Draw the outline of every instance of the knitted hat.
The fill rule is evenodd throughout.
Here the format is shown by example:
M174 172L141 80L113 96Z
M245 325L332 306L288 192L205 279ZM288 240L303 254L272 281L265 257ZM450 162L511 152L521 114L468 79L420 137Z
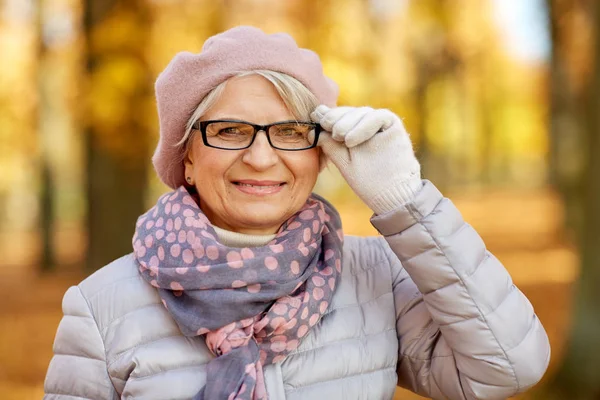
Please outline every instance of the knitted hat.
M317 98L322 105L335 106L338 93L338 86L324 75L322 65L317 54L309 50L299 48L291 36L281 33L269 35L254 27L240 26L229 30L208 39L199 54L184 52L178 53L158 77L155 86L160 128L160 138L152 160L157 174L164 183L174 189L184 184L184 146L176 145L184 136L187 122L203 98L219 84L241 72L264 69L284 73L293 77L306 86Z

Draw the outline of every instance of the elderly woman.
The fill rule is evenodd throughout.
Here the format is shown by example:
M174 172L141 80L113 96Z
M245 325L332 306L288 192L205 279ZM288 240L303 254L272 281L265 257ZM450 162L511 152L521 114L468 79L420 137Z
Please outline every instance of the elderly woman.
M540 380L547 366L550 352L547 336L527 299L512 283L510 276L452 204L430 182L421 180L419 164L400 119L390 111L336 106L337 88L323 73L319 58L309 50L299 48L287 34L268 35L255 28L237 27L207 40L200 54L179 53L159 77L156 86L161 137L153 161L159 177L174 190L162 196L156 205L138 219L133 241L133 253L120 258L67 291L45 387L46 399L118 399L392 399L397 385L434 399L503 399L526 390ZM338 212L324 199L311 193L320 171L328 160L332 161L358 196L375 212L371 221L382 237L344 237Z

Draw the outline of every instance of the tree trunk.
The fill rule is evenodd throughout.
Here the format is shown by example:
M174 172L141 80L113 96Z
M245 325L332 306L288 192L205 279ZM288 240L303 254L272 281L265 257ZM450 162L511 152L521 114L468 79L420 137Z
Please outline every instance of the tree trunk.
M600 368L600 305L600 163L600 112L600 40L597 28L595 34L595 55L592 84L587 87L585 129L587 140L587 167L584 177L583 213L585 217L582 224L580 243L581 257L581 273L576 286L572 329L565 357L560 369L549 386L548 392L553 399L588 400L600 399L600 381L597 376ZM593 14L593 23L596 28L600 22L600 5L590 2Z
M582 159L581 154L586 148L583 123L584 117L580 102L572 84L569 80L568 64L565 37L570 27L560 23L561 19L566 15L573 12L575 5L569 1L547 0L547 6L549 17L551 38L553 45L550 66L550 138L549 169L550 181L559 191L564 201L567 229L577 236L581 234L581 225L583 221L583 206L582 201L583 195L582 166L585 162L576 162Z
M49 103L52 98L50 81L51 77L48 70L47 56L48 50L46 41L44 37L44 0L37 0L38 64L37 63L38 86L37 120L38 124L37 130L41 149L40 154L41 187L39 199L40 209L39 226L42 246L39 263L40 270L45 272L54 270L56 266L56 258L54 242L55 210L54 203L55 195L54 179L48 147L46 146L48 138L51 134L51 124L47 123L49 118Z
M131 241L137 217L145 210L144 200L147 183L147 166L149 162L149 121L151 86L149 69L144 55L150 23L149 13L143 0L84 0L84 26L87 48L88 97L86 114L83 116L88 125L86 129L87 163L88 236L87 269L94 270L131 251Z

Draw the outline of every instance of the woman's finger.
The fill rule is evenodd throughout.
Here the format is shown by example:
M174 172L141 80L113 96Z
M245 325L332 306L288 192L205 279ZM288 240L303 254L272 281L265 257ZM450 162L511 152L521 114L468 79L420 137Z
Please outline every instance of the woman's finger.
M335 123L331 132L334 139L340 141L344 141L346 134L354 128L364 116L373 111L373 109L369 107L362 107L351 110L344 115Z
M324 130L319 137L318 146L321 147L326 156L339 168L346 168L349 164L349 153L348 149L344 143L341 143L333 139L330 133Z
M354 107L335 107L337 108L332 108L327 111L322 117L319 123L320 123L321 127L327 131L332 132L333 127L338 120L347 113L355 109Z
M377 133L388 128L392 123L391 119L394 116L386 110L375 110L365 115L356 125L356 126L345 135L345 142L347 147L354 147L371 139Z
M316 107L316 108L310 115L311 120L316 123L320 123L323 117L330 109L328 106L322 104Z

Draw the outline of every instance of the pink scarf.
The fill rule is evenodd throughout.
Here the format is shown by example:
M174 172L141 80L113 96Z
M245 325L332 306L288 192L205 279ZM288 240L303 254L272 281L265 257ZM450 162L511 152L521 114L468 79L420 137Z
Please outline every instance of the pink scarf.
M207 365L207 383L194 399L267 399L263 375L263 366L284 360L288 354L296 349L302 339L319 321L330 305L341 271L342 243L343 237L339 215L328 202L316 195L311 195L301 210L282 225L274 239L265 246L250 248L230 248L219 243L214 229L199 207L199 201L183 187L162 196L154 207L139 217L133 240L134 253L142 277L158 290L165 306L186 336L205 335L207 346L216 357Z

